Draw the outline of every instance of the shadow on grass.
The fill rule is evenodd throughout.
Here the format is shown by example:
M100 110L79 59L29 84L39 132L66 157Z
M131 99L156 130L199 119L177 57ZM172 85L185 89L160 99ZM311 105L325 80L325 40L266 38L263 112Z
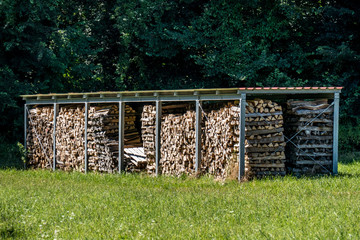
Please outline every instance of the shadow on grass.
M316 180L327 179L331 178L332 179L341 178L345 178L360 179L360 174L358 173L348 173L340 172L336 175L328 174L319 174L309 175L303 174L305 175L300 175L296 176L291 174L285 175L288 177L293 177L299 179Z
M20 237L21 236L23 240L24 234L24 232L17 229L13 226L7 224L7 225L0 228L0 238L3 239L15 239Z
M14 216L14 213L9 211L9 210L0 205L0 239L26 239L25 232L23 229L19 228L18 224L16 224L16 213Z
M339 177L354 178L360 178L360 174L358 173L339 173L338 175Z
M21 146L17 145L19 144L0 143L0 169L6 169L11 168L21 170L19 169L24 169L24 162L22 161L23 155L22 157ZM329 174L308 174L297 176L290 173L285 176L300 178L304 178L314 180L325 178L334 178L338 177L355 178L360 178L360 173L339 172L336 176ZM339 159L339 163L352 167L350 165L360 162L360 152L349 152L340 154ZM258 178L258 180L265 179L272 179L279 178L279 176L266 176L268 177ZM189 177L184 175L179 178L184 180Z
M360 162L360 152L346 152L348 153L344 153L340 154L339 159L339 163L341 163L347 165L352 164L356 162Z

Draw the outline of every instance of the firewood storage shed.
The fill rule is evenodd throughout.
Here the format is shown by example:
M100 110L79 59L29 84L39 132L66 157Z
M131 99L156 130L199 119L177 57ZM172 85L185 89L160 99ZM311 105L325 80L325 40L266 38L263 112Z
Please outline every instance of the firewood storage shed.
M102 104L109 104L116 105L116 111L111 116L117 115L117 120L106 120L110 122L117 121L115 134L117 138L111 144L116 146L116 171L120 172L125 170L124 155L129 154L124 147L124 134L127 124L125 114L134 111L126 104L153 104L154 113L153 120L154 126L150 126L153 131L153 173L157 175L161 174L162 159L161 152L161 143L165 141L161 136L162 126L164 117L163 112L167 104L171 103L180 104L184 102L193 103L194 107L193 116L194 144L192 173L199 174L203 168L202 163L204 156L204 121L210 128L217 118L209 119L211 115L205 113L202 106L208 102L225 102L232 101L232 104L220 109L230 109L233 118L232 125L236 124L236 136L237 142L231 146L236 148L236 174L239 181L244 177L249 166L254 169L261 169L257 174L284 172L279 170L284 168L286 159L286 166L290 173L305 173L309 166L316 166L327 173L338 174L338 137L339 115L339 97L342 87L258 87L252 88L195 89L187 90L162 90L107 92L73 93L64 93L25 95L20 96L26 101L24 108L25 148L30 149L28 139L31 131L40 152L47 152L46 159L53 170L57 169L60 165L58 139L67 129L61 129L57 122L60 118L63 106L83 106L80 110L72 107L72 114L76 114L82 120L76 124L83 125L84 132L80 142L84 148L77 148L76 143L72 149L62 149L61 151L69 152L81 149L82 153L77 153L78 158L82 158L83 166L82 171L86 173L89 169L89 155L92 149L88 149L89 134L88 130L93 121L89 117L95 111L91 106ZM47 106L48 112L40 113L45 115L52 114L48 121L51 127L38 126L45 129L41 133L28 128L35 125L29 110L42 106ZM52 149L44 147L44 134L50 137L47 141L47 146L51 145ZM74 122L67 127L75 128ZM221 146L221 151L228 146L228 141L226 146ZM71 137L77 139L77 132ZM283 109L286 109L283 120ZM42 111L37 109L36 115ZM145 141L143 137L145 150ZM220 146L219 142L215 143Z

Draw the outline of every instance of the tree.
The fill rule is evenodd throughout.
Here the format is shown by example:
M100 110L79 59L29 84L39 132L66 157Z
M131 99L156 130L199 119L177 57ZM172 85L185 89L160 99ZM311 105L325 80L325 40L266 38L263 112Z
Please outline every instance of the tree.
M345 86L342 96L343 113L350 117L350 124L356 123L359 118L359 50L360 38L358 28L360 16L359 3L355 1L315 1L295 0L239 1L187 0L174 1L166 0L144 0L140 1L126 0L84 0L76 1L53 0L35 1L4 0L0 4L0 83L1 113L4 117L0 123L1 133L16 140L21 132L22 118L21 100L16 96L26 93L71 92L114 90L162 89L256 86ZM12 128L4 127L11 122Z

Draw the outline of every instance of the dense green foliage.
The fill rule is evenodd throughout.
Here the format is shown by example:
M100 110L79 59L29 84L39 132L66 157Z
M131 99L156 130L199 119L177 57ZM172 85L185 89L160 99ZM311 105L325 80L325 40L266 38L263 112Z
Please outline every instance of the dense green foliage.
M41 171L32 171L0 170L0 239L7 239L214 239L360 239L360 224L358 220L360 213L360 162L340 164L338 177L299 178L289 177L267 180L257 180L240 184L235 181L222 183L205 176L199 179L164 177L154 178L140 175L90 174Z
M78 91L193 88L248 86L345 86L342 96L342 112L350 126L356 123L360 115L359 97L360 41L359 31L360 5L359 1L307 1L303 0L235 1L191 0L172 1L168 0L144 0L140 1L126 0L83 0L77 1L65 0L2 0L0 4L0 102L0 132L8 140L12 141L21 139L22 117L22 103L18 95L23 94Z

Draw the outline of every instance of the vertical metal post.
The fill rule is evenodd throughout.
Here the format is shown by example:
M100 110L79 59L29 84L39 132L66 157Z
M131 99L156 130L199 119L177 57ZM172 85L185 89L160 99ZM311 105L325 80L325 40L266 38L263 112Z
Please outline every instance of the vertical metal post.
M86 174L88 170L88 140L87 136L88 126L88 102L85 102L85 124L84 128L85 127L84 139L85 151L84 149L85 153L85 163L84 170Z
M156 176L160 175L159 174L159 165L161 157L161 150L160 152L161 146L161 127L162 109L162 102L158 100L156 102L156 120L155 139L155 150L156 172Z
M196 116L195 135L195 173L198 174L200 169L201 159L201 124L202 116L201 112L200 105L201 104L199 100L196 100Z
M25 154L27 154L27 131L28 119L27 104L24 104L24 144ZM26 169L26 159L24 163L24 169ZM25 159L27 158L27 156L25 156Z
M333 128L333 174L338 174L338 140L339 122L339 102L340 98L339 93L334 93L334 103Z
M125 103L121 101L119 103L119 116L118 135L119 133L118 140L118 170L120 174L124 169L125 171L124 160L124 138L125 116Z
M56 128L58 108L58 104L56 103L54 103L54 107L53 122L53 165L52 167L54 172L56 169Z
M246 94L242 92L239 104L240 111L239 114L239 162L239 167L238 180L241 181L245 174L245 114Z

